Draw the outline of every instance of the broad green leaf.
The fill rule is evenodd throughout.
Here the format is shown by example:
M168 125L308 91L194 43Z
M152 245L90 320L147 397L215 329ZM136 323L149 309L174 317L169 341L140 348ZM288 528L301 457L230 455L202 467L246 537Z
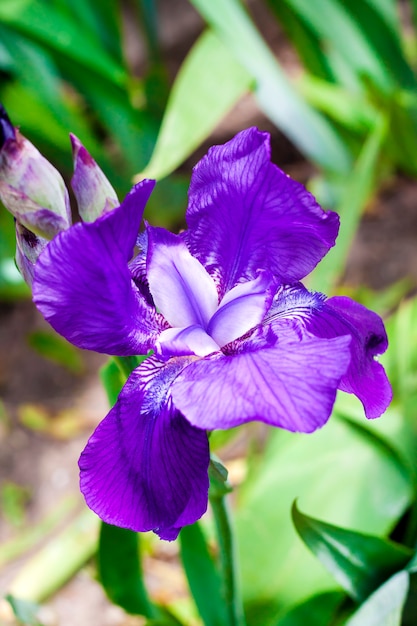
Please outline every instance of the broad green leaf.
M252 81L251 77L232 56L227 47L217 37L214 33L208 29L198 40L182 65L172 89L154 151L150 162L139 177L162 178L177 168L210 134L232 107L249 89Z
M406 566L413 554L412 550L383 538L356 532L332 525L306 515L300 512L294 502L292 510L293 522L302 540L352 598L360 602L364 600L392 575Z
M50 360L66 368L74 374L80 374L84 372L85 368L84 362L81 355L81 351L76 348L60 336L55 333L46 331L34 331L28 335L28 343L37 353Z
M361 151L352 171L347 180L339 206L337 210L340 216L340 228L337 243L315 269L309 282L309 286L313 289L329 293L337 280L342 275L349 250L361 218L364 207L374 191L378 172L378 161L388 129L387 120L382 116L376 119L374 128L368 137Z
M92 40L90 31L75 20L59 11L50 4L40 0L22 3L17 3L13 0L3 0L0 4L0 21L9 27L27 35L37 41L41 42L49 48L86 68L97 73L111 82L120 86L126 84L126 73L123 67L116 62L105 50L98 47L94 38Z
M337 591L320 594L313 596L291 610L284 616L273 623L273 626L299 626L303 624L310 626L325 626L333 624L338 608L345 597L344 593Z
M255 81L254 91L260 108L297 146L304 154L329 171L347 172L350 165L350 156L342 140L330 123L303 100L282 71L275 58L250 19L239 0L192 0L193 4L212 27L215 32Z
M295 434L278 430L271 431L268 445L259 463L240 488L236 521L243 587L243 596L249 611L262 604L270 606L274 602L277 611L285 612L311 595L335 589L334 581L298 538L289 516L294 499L299 498L300 506L316 517L327 519L329 523L364 533L384 535L390 531L408 506L413 495L413 480L408 469L388 448L376 443L334 416L323 429L310 435ZM273 623L271 615L262 622L267 626Z
M142 566L139 554L140 546L138 533L101 522L101 526L98 556L98 567L100 579L105 590L112 602L120 606L129 613L153 617L157 615L157 611L151 602L146 591L143 576Z
M210 554L205 536L200 525L196 522L195 524L183 527L180 534L180 542L181 558L191 592L205 626L227 626L227 611L221 593L221 581L219 573Z
M354 614L346 623L345 626L401 626L402 611L405 603L409 587L409 574L404 571L398 573L391 578L368 598L368 599Z

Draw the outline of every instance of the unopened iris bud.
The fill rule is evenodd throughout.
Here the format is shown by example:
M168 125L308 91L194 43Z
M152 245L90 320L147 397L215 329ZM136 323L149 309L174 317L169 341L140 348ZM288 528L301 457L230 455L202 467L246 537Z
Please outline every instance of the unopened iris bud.
M0 198L6 208L14 215L18 222L37 235L50 240L59 232L68 228L71 223L71 213L68 192L61 176L58 172L27 139L21 135L18 129L14 128L4 108L0 104Z
M78 205L79 213L83 221L90 222L94 221L106 212L115 208L120 204L115 191L102 171L86 149L81 143L77 137L72 134L70 135L73 152L74 164L74 173L71 183Z
M40 254L47 244L48 240L38 236L17 221L16 222L16 255L15 260L18 268L26 283L31 287L33 283L34 271L35 264Z

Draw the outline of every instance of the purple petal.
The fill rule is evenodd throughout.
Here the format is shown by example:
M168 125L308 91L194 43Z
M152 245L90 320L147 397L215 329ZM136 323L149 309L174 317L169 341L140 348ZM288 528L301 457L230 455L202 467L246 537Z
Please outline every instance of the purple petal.
M352 339L350 347L352 357L350 365L339 386L341 390L354 394L361 400L367 418L378 418L386 409L392 398L391 387L383 367L375 360L375 356L385 352L388 345L387 335L381 318L370 310L346 297L334 297L326 300L322 294L311 294L302 285L283 289L269 311L266 322L271 321L274 331L279 336L286 323L295 323L318 337L327 338L350 335Z
M349 343L351 337L341 337L328 340L313 338L291 343L282 342L271 348L249 351L244 350L234 355L209 358L194 362L187 366L173 383L172 395L175 404L192 425L208 429L227 429L252 420L257 420L292 431L311 432L320 427L326 422L331 413L340 379L347 369L350 359Z
M150 357L132 373L121 393L117 403L93 434L80 458L81 489L89 507L108 523L138 531L152 530L164 538L174 540L182 526L193 523L202 516L207 507L209 450L206 432L190 425L173 405L170 396L170 384L183 366L182 362L164 364Z
M146 353L152 345L159 328L154 310L146 303L131 278L127 263L132 254L144 207L153 187L153 182L145 181L136 187L121 205L93 223L77 224L51 241L40 256L36 264L33 294L36 305L53 328L77 346L109 354L126 355Z
M218 294L213 280L198 260L191 255L181 237L173 234L161 228L148 227L148 261L147 270L150 290L157 307L172 327L182 328L196 324L205 327L218 306Z
M214 352L219 351L220 347L200 326L194 325L183 328L170 328L161 332L156 343L156 349L158 354L162 357L181 356L193 354L202 357L206 356Z
M240 337L261 323L272 299L271 284L271 276L265 272L261 272L259 276L254 280L239 284L226 293L220 304L218 309L211 319L208 326L207 331L217 344L222 347Z
M306 276L334 244L338 232L339 218L335 213L323 211L309 192L299 183L292 180L270 161L269 135L252 128L240 133L225 145L212 147L194 169L190 187L187 220L189 230L187 234L190 250L210 272L222 280L223 293L240 281L254 279L259 269L268 269L282 282L292 282Z

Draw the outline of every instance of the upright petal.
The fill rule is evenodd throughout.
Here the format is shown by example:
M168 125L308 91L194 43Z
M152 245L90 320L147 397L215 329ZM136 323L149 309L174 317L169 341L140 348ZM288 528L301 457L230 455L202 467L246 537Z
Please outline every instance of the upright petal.
M212 147L204 158L194 168L189 194L189 204L186 217L189 230L187 234L190 251L203 263L210 273L220 275L224 293L241 280L254 279L260 268L269 270L282 282L292 282L306 276L334 244L340 220L334 212L325 213L319 206L312 195L299 183L292 180L270 161L269 135L251 128L240 133L225 145Z
M170 385L183 366L183 361L177 359L164 364L151 357L144 362L132 373L123 389L115 406L93 434L80 458L81 489L89 506L104 520L108 523L138 531L152 530L165 539L175 539L181 527L194 522L202 516L207 507L209 450L206 432L190 425L173 405L170 395Z
M327 338L350 335L352 339L350 347L352 357L348 370L341 380L339 388L344 391L355 394L362 402L367 418L378 418L386 409L392 398L391 387L383 367L375 360L376 356L385 352L388 345L387 337L382 320L378 315L347 297L335 297L327 299L322 294L310 293L301 285L281 289L268 314L265 323L271 322L275 333L279 336L288 323L296 323L300 329L304 329L318 337Z
M127 263L132 254L144 207L153 187L153 182L143 181L126 199L120 206L92 223L79 223L59 235L49 243L36 262L33 295L36 305L53 328L77 346L109 354L126 355L146 353L151 346L159 329L153 309L146 302L133 282Z
M210 276L198 260L191 255L181 237L173 234L161 228L148 227L148 250L147 269L150 291L157 307L172 327L185 327L197 324L204 328L217 308L218 302L218 296L215 284Z
M222 347L247 333L261 323L272 299L272 290L271 277L268 272L260 272L256 279L239 284L226 293L220 304L218 309L211 319L207 329L208 334Z
M327 340L313 337L302 341L282 342L271 348L242 351L235 355L211 357L194 362L187 366L173 383L172 396L175 404L192 425L208 429L227 429L252 420L257 420L292 431L311 432L325 424L331 413L340 379L347 369L350 359L349 343L351 337L341 337Z

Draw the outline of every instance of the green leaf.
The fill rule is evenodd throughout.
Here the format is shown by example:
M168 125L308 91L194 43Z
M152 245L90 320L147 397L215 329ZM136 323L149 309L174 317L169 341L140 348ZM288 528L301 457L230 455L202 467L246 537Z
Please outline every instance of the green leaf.
M120 606L129 613L153 617L158 613L147 595L139 553L140 546L139 541L139 535L129 530L109 525L103 522L101 527L98 557L98 567L100 579L107 594L112 602Z
M100 379L105 389L110 406L113 406L116 402L119 394L127 378L122 373L120 367L114 359L109 359L105 365L100 368Z
M340 228L337 243L315 269L309 282L310 288L329 293L337 280L342 274L350 247L359 224L364 207L374 191L377 180L378 161L388 129L388 124L386 118L382 116L376 119L374 130L368 136L345 186L340 204L337 210L340 216Z
M320 594L307 599L306 601L292 609L276 622L273 623L273 626L299 626L306 623L309 626L323 626L334 623L335 616L338 609L345 596L342 592L337 591Z
M300 512L294 502L292 510L292 516L295 527L303 541L353 599L360 602L365 599L392 575L406 566L413 554L412 550L388 540L378 537L345 529L308 516Z
M0 4L0 21L17 31L25 34L49 48L86 68L95 72L110 82L121 86L126 83L127 76L125 70L103 49L98 46L95 38L90 37L92 33L69 15L61 12L49 3L40 0L22 3L17 3L13 0L3 0Z
M208 22L218 36L255 80L255 94L261 109L297 146L306 156L329 171L348 172L350 165L350 156L342 140L329 122L306 103L298 94L281 69L272 53L248 16L239 0L191 0L194 5Z
M189 53L178 74L170 95L155 148L150 162L139 176L160 179L173 171L205 140L238 100L249 90L252 78L231 55L228 49L212 31L206 31L198 40Z
M28 335L28 343L37 353L50 360L66 368L74 374L80 374L84 372L85 368L84 362L81 355L81 351L76 348L60 336L52 332L44 331L34 331Z
M345 626L401 626L402 611L406 600L409 587L409 574L403 570L395 575L370 596L368 600L362 605L346 623Z
M180 534L180 542L181 558L191 592L205 626L227 626L227 613L221 593L221 581L219 573L210 554L204 534L199 523L183 527Z
M299 539L291 522L290 511L294 499L298 497L301 506L315 516L327 519L329 523L359 532L382 536L391 531L413 498L413 478L407 466L387 448L373 441L334 416L323 429L310 435L296 434L279 430L271 430L268 445L259 462L240 487L236 523L243 588L243 596L248 610L262 603L269 606L275 605L275 621L277 611L284 613L311 595L335 589L335 582ZM374 420L374 428L378 431L379 420ZM264 618L265 626L274 623ZM274 616L271 609L270 620Z
M351 0L348 4L342 0L317 0L314 4L299 0L284 0L300 18L315 34L326 48L327 53L333 60L333 67L336 75L339 74L339 82L345 82L343 73L337 72L337 66L350 74L351 78L359 88L364 77L383 92L389 93L397 83L405 87L415 86L415 78L403 55L395 24L388 25L383 15L370 4L363 0Z

